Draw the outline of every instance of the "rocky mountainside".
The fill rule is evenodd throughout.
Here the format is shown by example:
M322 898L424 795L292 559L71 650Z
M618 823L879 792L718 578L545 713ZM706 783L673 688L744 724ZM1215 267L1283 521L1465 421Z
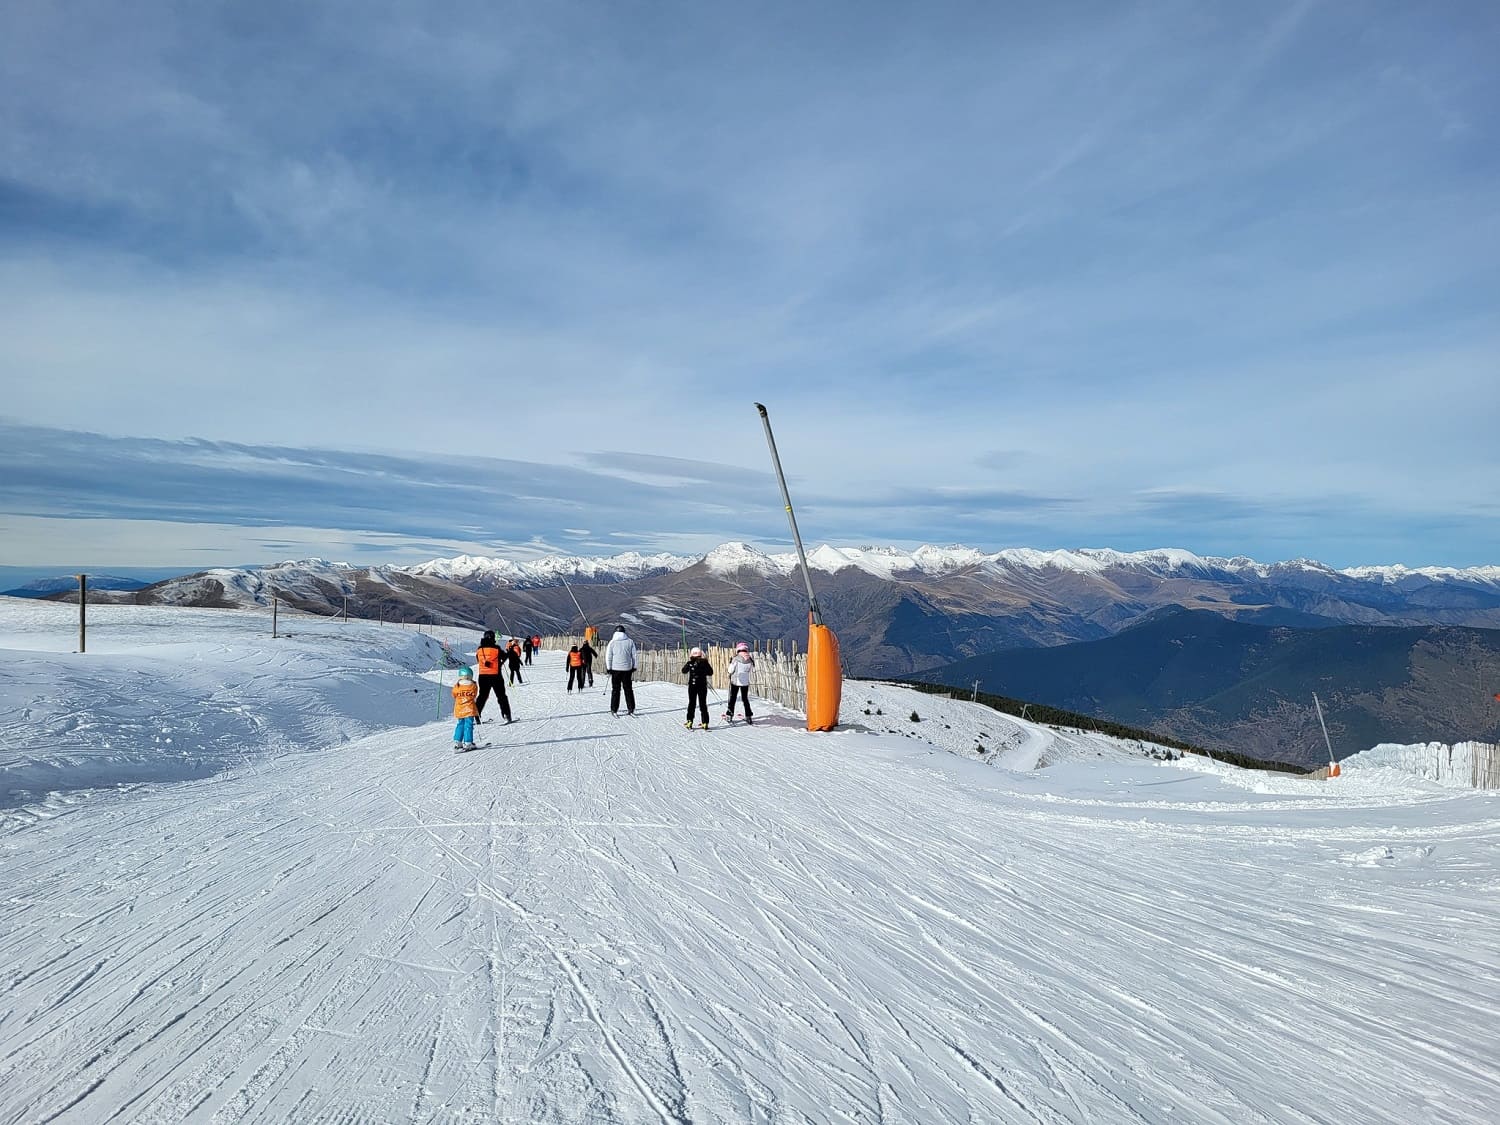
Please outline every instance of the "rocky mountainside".
M1249 624L1211 613L1173 608L1106 639L1037 650L1000 652L969 659L923 674L925 680L969 689L978 680L981 690L1149 728L1197 744L1232 749L1251 756L1314 765L1328 758L1311 696L1316 692L1322 702L1335 755L1359 752L1381 742L1412 743L1500 740L1500 707L1492 696L1500 686L1500 630L1447 626L1337 626L1312 630Z
M836 548L824 545L809 555L819 601L842 642L847 669L858 676L915 675L966 657L1002 649L1048 647L1109 637L1167 607L1203 609L1246 623L1317 628L1346 624L1500 626L1500 567L1468 569L1382 567L1340 571L1305 560L1268 565L1245 559L1204 559L1182 551L1004 551L988 555L969 548ZM628 621L645 638L805 638L806 598L793 554L765 554L733 542L697 558L627 554L608 559L553 558L523 562L467 556L410 566L355 567L316 559L242 570L215 570L161 582L137 592L96 597L187 605L267 605L274 589L284 603L315 612L348 612L355 616L551 632L581 628L584 614L596 626Z

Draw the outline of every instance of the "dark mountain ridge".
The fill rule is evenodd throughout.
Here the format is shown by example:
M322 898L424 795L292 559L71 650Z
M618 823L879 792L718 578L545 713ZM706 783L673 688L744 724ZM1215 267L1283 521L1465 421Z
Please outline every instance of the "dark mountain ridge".
M1248 755L1311 765L1327 758L1312 699L1318 692L1336 755L1360 751L1380 742L1450 742L1500 739L1500 706L1495 705L1491 681L1500 677L1500 630L1447 626L1332 626L1316 629L1296 629L1234 621L1211 612L1167 610L1110 638L1043 649L1002 651L960 661L922 675L927 680L968 689L978 679L981 689L1156 730L1191 743L1225 746Z

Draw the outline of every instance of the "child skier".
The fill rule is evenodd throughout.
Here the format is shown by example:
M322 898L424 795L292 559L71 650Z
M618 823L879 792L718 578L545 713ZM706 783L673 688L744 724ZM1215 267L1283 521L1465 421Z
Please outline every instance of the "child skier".
M454 734L454 752L460 752L475 749L474 736L474 721L477 709L476 704L478 688L473 678L473 672L467 665L458 670L458 680L452 689L454 700L454 716L457 721Z
M567 692L572 692L576 681L579 692L584 689L584 666L582 654L578 645L573 645L567 655L568 671Z
M702 728L709 729L709 721L707 703L707 692L712 673L712 667L700 648L694 647L690 653L689 659L682 668L682 672L687 675L688 700L685 726L689 729L694 729L694 708L696 704L702 719Z
M521 647L518 640L512 638L507 646L505 657L509 672L509 681L512 685L518 682L524 682L521 674L522 658Z
M737 698L743 697L746 724L753 724L753 719L748 688L755 669L754 658L747 643L741 642L736 645L735 653L730 663L728 673L730 686L728 707L724 716L727 722L733 719Z

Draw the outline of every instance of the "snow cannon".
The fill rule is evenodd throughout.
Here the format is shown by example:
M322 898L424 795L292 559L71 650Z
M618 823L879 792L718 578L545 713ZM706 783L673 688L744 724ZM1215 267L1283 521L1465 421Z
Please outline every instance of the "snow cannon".
M838 724L842 679L838 642L834 634L823 621L821 611L811 582L809 569L765 405L756 403L772 458L797 552L809 602L809 634L805 672L807 729L811 731L830 731Z
M807 730L812 731L831 731L838 723L841 698L842 678L838 640L828 625L813 622L810 613L806 671L806 702Z
M1329 764L1326 777L1330 779L1339 777L1341 773L1341 768L1333 752L1326 725L1324 721L1321 704L1315 691L1313 697L1319 723L1322 731L1329 757Z

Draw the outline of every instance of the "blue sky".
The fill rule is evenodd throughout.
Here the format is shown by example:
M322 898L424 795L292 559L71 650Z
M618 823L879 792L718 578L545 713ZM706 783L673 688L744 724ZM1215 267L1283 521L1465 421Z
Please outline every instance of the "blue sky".
M769 405L806 539L847 544L1185 548L1204 554L1459 566L1500 562L1500 67L1500 7L1487 2L1045 4L95 3L6 4L0 22L0 565L215 566L314 554L371 563L470 553L699 551L731 538L782 548L786 526L753 401Z

